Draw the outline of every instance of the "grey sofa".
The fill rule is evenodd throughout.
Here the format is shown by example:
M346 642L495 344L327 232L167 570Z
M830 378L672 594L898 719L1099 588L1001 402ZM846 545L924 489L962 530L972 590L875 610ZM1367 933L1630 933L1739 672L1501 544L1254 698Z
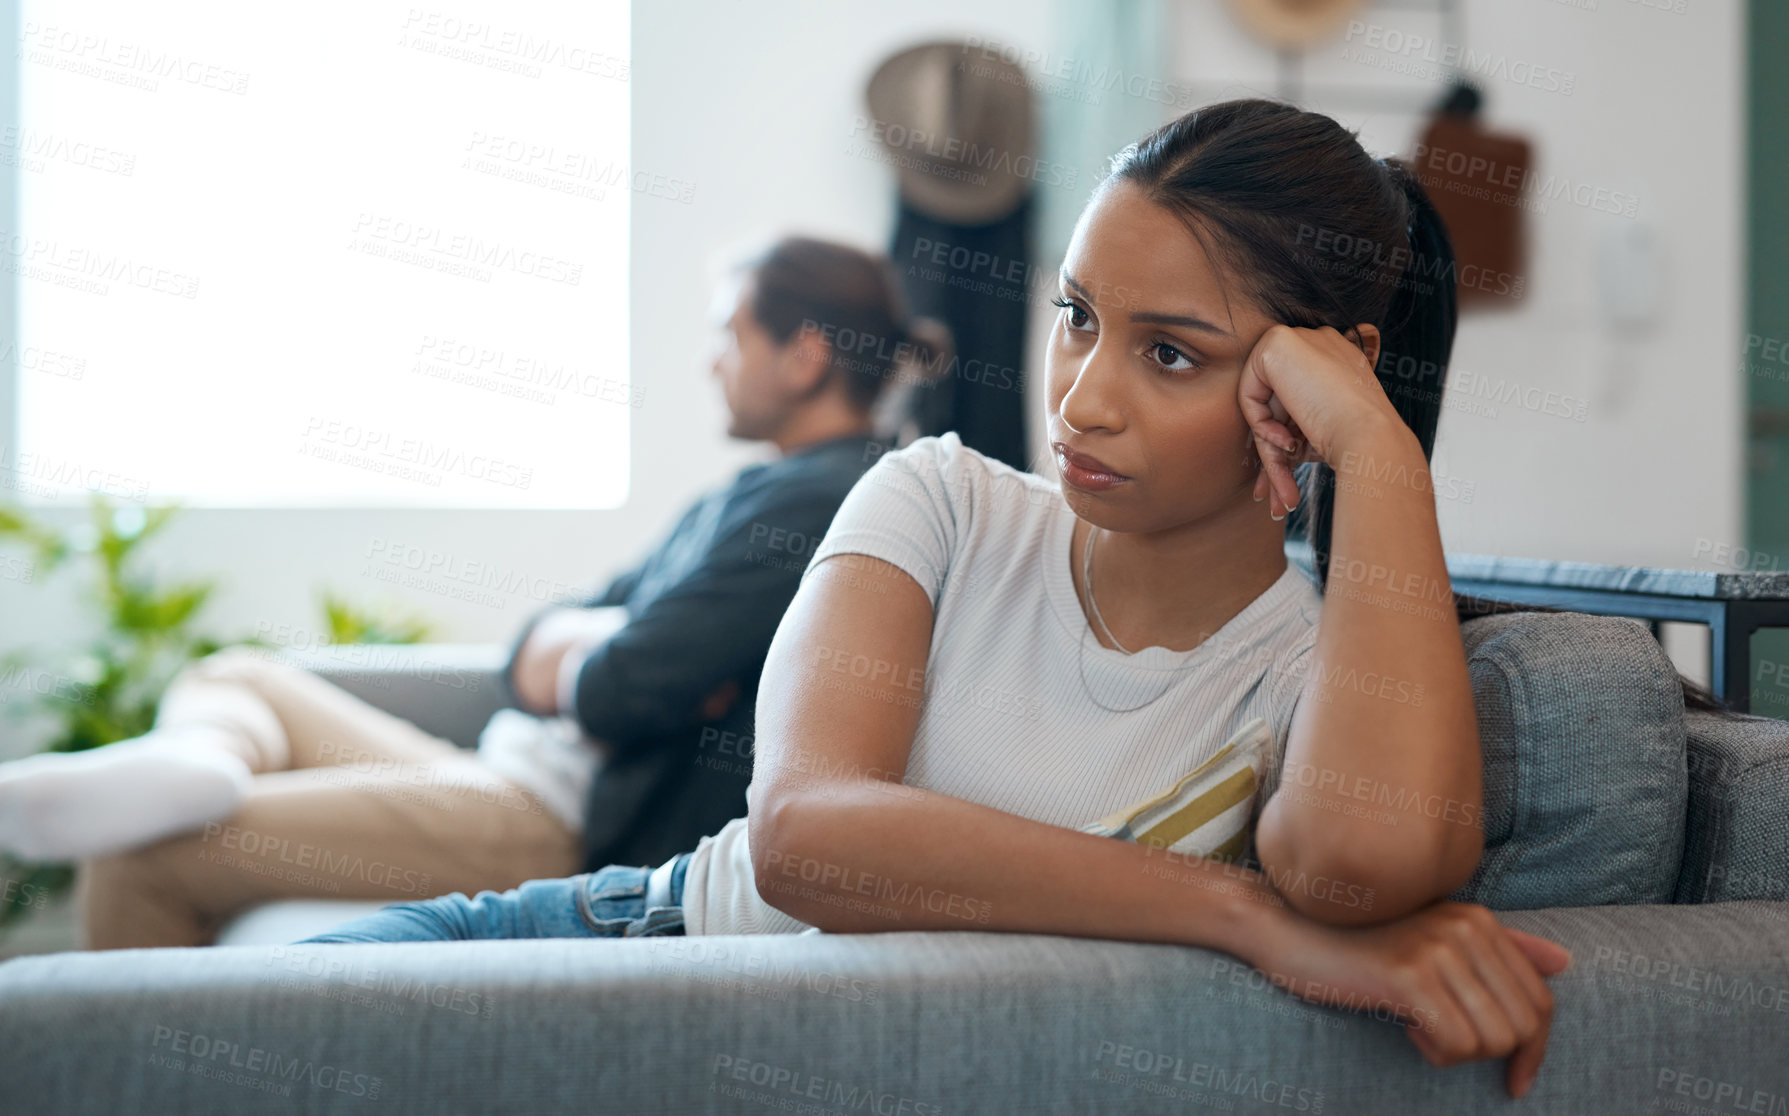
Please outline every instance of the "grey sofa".
M1460 896L1506 912L1507 923L1566 944L1575 964L1551 981L1558 1005L1547 1061L1528 1099L1511 1102L1499 1063L1432 1068L1391 1022L1295 1000L1233 957L1193 948L970 932L342 946L249 945L23 958L0 964L0 1110L37 1113L450 1112L868 1112L909 1116L971 1112L1763 1112L1789 1111L1789 721L1685 714L1668 660L1641 622L1582 614L1511 613L1472 620L1464 628L1486 754L1486 858ZM465 744L496 703L494 649L388 651L383 665L313 662L350 689ZM305 933L275 908L244 920Z

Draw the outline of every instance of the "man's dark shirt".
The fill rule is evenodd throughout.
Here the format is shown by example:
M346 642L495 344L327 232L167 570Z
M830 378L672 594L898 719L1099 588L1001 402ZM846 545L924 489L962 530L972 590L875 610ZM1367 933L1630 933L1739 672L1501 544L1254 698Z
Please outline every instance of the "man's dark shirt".
M610 758L598 771L586 804L585 871L611 864L657 865L745 812L753 748L753 724L759 676L774 634L799 585L801 573L847 493L883 447L865 435L848 435L802 448L775 461L746 467L729 484L702 497L644 560L579 607L623 606L629 623L587 656L577 676L574 713L585 734L610 745ZM731 679L739 685L739 696L720 719L703 720L700 710L705 698ZM517 653L539 619L536 615L514 642L504 674L511 704L519 707L512 676Z

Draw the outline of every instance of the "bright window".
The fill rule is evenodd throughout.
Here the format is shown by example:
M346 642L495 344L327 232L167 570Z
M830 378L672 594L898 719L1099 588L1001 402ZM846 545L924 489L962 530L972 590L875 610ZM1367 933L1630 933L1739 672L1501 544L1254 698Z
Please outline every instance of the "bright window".
M21 118L0 144L19 180L19 217L5 247L19 276L19 444L9 496L52 503L83 499L90 488L121 498L228 507L614 508L626 500L630 417L645 398L629 380L627 292L629 37L627 0L424 6L340 0L296 8L175 0L153 3L25 1L19 46Z

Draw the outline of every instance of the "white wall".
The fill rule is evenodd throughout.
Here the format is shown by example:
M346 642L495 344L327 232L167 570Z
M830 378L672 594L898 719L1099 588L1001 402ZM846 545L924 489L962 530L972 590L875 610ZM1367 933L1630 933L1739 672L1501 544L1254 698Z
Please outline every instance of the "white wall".
M1744 539L1741 453L1745 383L1737 370L1744 336L1743 244L1744 192L1743 4L1688 0L1682 14L1625 0L1600 0L1594 11L1549 0L1467 0L1468 42L1477 49L1575 76L1570 96L1496 79L1485 81L1490 122L1532 140L1540 179L1553 175L1639 198L1632 220L1555 200L1544 213L1532 214L1527 292L1516 311L1465 316L1456 344L1454 372L1504 378L1588 400L1584 422L1505 405L1494 416L1447 408L1437 443L1437 464L1475 485L1474 500L1440 502L1445 541L1450 549L1613 563L1717 568L1698 560L1698 539L1737 544ZM1633 234L1638 226L1656 244L1660 296L1652 320L1640 326L1612 326L1599 312L1598 258L1607 237ZM1408 149L1415 122L1388 116L1365 119L1365 137ZM1407 15L1388 13L1365 18L1422 29Z
M1710 0L1461 0L1463 35L1451 37L1434 11L1413 3L1370 4L1338 39L1310 50L1303 67L1307 92L1339 86L1410 103L1416 113L1312 96L1304 102L1355 127L1373 154L1410 153L1437 84L1386 62L1450 57L1444 47L1387 50L1400 32L1502 60L1481 79L1488 127L1521 133L1533 143L1537 181L1565 181L1638 198L1632 220L1556 199L1530 217L1526 293L1513 309L1469 314L1461 321L1434 461L1440 490L1461 494L1437 503L1444 544L1451 551L1678 568L1743 569L1744 513L1742 348L1744 339L1744 4ZM1225 0L1182 0L1172 5L1171 81L1211 98L1279 94L1277 58L1236 23ZM1598 257L1608 237L1647 236L1655 247L1656 311L1642 324L1613 325L1602 315ZM1529 394L1530 387L1585 401L1583 421L1508 404L1469 404L1463 383ZM1666 628L1666 648L1686 674L1707 680L1706 629L1673 625ZM1048 330L1047 314L1038 314L1031 329L1034 354ZM1538 88L1510 80L1539 68ZM1042 413L1033 407L1033 443L1042 432Z
M1544 0L1473 0L1467 5L1473 37L1483 47L1577 72L1576 91L1569 98L1507 83L1495 88L1495 119L1534 138L1541 176L1553 173L1639 196L1636 222L1558 202L1533 219L1530 292L1520 313L1466 318L1460 332L1455 366L1537 384L1589 399L1585 423L1501 406L1495 418L1449 409L1438 437L1438 457L1454 474L1477 481L1473 503L1443 502L1441 520L1446 546L1464 551L1679 568L1738 568L1725 556L1745 543L1745 382L1739 371L1745 332L1744 247L1745 184L1744 5L1723 0L1688 0L1682 14L1623 0L1602 0L1594 12ZM1598 257L1607 236L1632 235L1639 224L1657 248L1658 312L1643 326L1613 326L1599 315ZM1707 680L1705 628L1667 629L1666 647L1686 673Z

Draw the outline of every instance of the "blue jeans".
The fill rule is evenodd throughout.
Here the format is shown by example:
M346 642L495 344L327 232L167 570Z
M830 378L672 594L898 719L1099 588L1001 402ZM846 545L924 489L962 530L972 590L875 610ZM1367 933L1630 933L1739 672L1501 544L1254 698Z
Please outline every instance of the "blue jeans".
M690 852L673 857L669 905L647 908L646 890L651 868L615 865L571 877L532 880L501 894L487 889L471 899L459 891L425 901L394 904L299 943L335 943L550 938L598 938L683 935L684 919L681 902Z

